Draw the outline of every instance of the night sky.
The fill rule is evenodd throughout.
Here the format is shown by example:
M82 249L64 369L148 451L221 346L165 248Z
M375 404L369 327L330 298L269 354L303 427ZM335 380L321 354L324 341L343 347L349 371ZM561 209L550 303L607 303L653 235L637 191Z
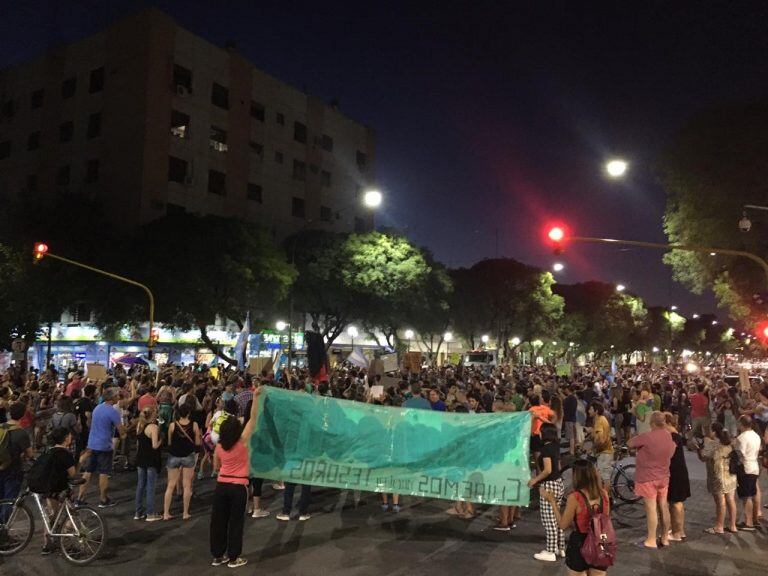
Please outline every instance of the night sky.
M679 124L701 108L724 101L744 100L768 94L768 2L680 1L545 2L389 3L376 8L368 3L217 1L152 2L120 1L1 1L0 8L0 68L41 54L47 46L89 35L121 15L151 4L171 14L180 24L222 46L230 38L255 65L280 78L328 100L338 98L342 112L376 129L378 181L387 198L378 223L398 228L449 266L468 265L484 257L508 256L547 268L556 260L542 244L542 225L552 219L562 219L578 234L664 241L661 223L665 199L654 169L662 150ZM669 269L661 263L661 251L574 246L560 259L568 268L558 278L565 283L592 279L622 283L652 304L677 304L683 313L713 311L714 299L694 296L672 281ZM602 170L605 159L617 154L632 162L630 177L621 182L607 180ZM734 226L741 209L734 205Z

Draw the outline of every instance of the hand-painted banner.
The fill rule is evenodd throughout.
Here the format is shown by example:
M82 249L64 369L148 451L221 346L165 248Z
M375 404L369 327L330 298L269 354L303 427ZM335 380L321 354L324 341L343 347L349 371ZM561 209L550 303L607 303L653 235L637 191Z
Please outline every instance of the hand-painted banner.
M318 396L268 387L262 390L257 427L251 439L250 456L251 476L304 484L377 492L393 493L503 505L528 505L530 413L526 412L482 414L450 413L427 410L394 408Z

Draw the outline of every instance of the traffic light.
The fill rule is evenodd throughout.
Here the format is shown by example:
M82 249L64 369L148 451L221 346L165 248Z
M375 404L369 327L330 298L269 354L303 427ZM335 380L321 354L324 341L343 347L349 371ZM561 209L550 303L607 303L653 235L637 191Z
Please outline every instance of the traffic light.
M35 261L39 261L42 260L48 251L48 246L43 243L36 243L33 250L33 253Z
M548 242L552 247L553 253L557 255L562 254L567 236L567 229L562 224L552 224L547 227L547 233L546 233Z
M768 320L760 322L755 325L755 334L759 341L764 345L768 345Z

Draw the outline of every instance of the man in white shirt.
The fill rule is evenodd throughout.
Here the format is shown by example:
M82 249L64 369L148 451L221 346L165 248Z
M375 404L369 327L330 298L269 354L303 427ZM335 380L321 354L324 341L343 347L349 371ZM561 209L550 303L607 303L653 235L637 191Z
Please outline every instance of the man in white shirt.
M760 470L758 460L761 444L760 436L753 430L751 417L744 415L738 421L739 436L735 439L735 447L741 452L743 459L743 469L737 474L737 495L743 501L744 522L738 529L746 531L755 531L755 525L758 521L759 510L756 498L757 492L757 484Z

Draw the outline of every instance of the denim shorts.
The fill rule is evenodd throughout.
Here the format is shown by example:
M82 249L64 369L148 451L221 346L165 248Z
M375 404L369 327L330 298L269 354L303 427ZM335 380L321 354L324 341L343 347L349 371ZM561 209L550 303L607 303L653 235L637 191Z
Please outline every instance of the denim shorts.
M91 473L97 472L101 475L112 474L113 451L100 451L92 450L85 469L86 472Z
M189 455L184 457L180 457L171 455L168 457L167 464L167 468L171 469L182 468L194 468L196 464L196 454L193 453Z

